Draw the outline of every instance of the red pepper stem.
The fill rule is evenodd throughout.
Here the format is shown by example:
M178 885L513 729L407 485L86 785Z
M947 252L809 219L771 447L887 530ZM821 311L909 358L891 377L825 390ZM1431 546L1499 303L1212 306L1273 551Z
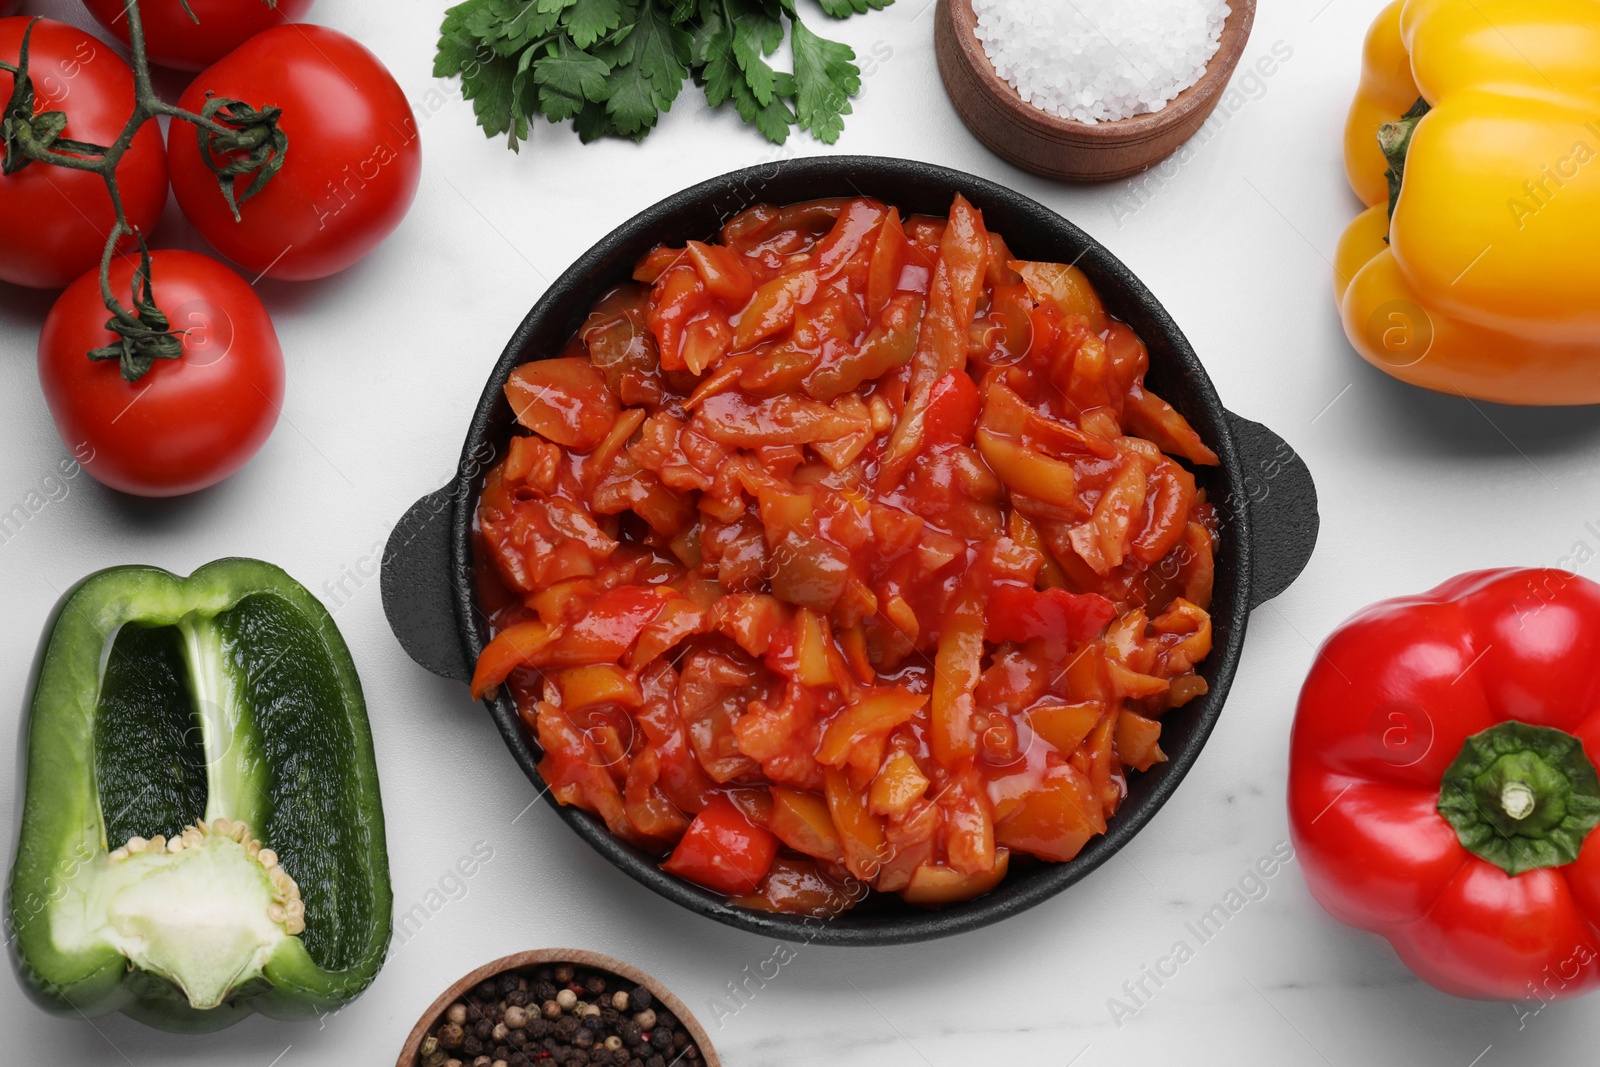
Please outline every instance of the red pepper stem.
M1523 820L1533 812L1536 802L1534 790L1527 783L1513 780L1506 782L1502 789L1500 799L1502 808L1508 816L1514 820Z
M1535 869L1563 866L1575 861L1588 835L1600 822L1600 780L1579 739L1559 729L1508 720L1468 738L1442 778L1437 810L1455 830L1462 847L1514 876Z

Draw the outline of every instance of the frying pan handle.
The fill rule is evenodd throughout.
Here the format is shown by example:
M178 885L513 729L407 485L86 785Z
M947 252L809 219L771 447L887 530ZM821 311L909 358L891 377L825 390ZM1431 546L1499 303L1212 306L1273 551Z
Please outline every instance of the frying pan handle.
M1251 608L1255 608L1285 591L1306 567L1315 547L1320 524L1316 489L1306 464L1287 442L1265 426L1228 412L1230 427L1241 456L1244 476L1240 491L1249 505L1252 521L1251 549L1252 563Z
M454 595L449 579L451 571L450 538L452 492L448 486L417 500L394 529L384 552L381 573L381 593L386 616L402 647L417 663L438 675L465 682L470 681L473 672L464 654L454 611Z

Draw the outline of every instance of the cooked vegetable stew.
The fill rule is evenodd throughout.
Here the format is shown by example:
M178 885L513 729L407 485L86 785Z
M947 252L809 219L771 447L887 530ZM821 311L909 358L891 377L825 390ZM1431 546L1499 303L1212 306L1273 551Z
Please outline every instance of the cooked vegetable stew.
M1131 329L1108 314L1085 275L1070 265L1018 261L959 195L946 219L910 216L868 198L750 208L727 222L715 242L655 248L636 265L633 282L606 294L562 353L518 367L504 389L522 430L483 485L476 525L480 603L497 633L476 664L475 695L507 685L544 754L539 770L559 801L596 812L616 835L665 857L664 868L752 908L832 916L877 889L929 907L973 897L999 884L1013 855L1066 862L1100 832L1126 793L1126 773L1161 762L1161 715L1203 693L1217 520L1190 468L1218 461L1180 414L1143 386L1147 351Z

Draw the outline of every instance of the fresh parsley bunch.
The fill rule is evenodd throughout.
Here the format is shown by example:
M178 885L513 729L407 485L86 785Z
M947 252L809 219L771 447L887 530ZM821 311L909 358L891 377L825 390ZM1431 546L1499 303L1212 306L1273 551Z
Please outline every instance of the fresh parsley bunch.
M861 79L852 48L813 34L801 21L794 0L468 0L446 11L434 68L435 77L459 76L486 136L507 135L513 151L528 136L529 120L540 114L553 123L571 120L584 143L612 134L642 140L677 97L686 78L701 86L713 107L731 103L743 120L756 126L771 142L782 144L796 124L830 145L837 140ZM838 18L888 6L894 0L817 0L825 14ZM786 24L793 57L793 73L776 70L766 61L785 40Z

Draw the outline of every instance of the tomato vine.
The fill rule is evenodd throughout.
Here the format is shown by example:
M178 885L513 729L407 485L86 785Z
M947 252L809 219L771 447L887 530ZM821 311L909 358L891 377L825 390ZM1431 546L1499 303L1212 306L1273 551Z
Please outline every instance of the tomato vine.
M159 115L194 125L206 165L210 168L236 220L241 204L256 194L281 170L289 143L278 123L279 108L255 108L242 101L212 97L199 114L163 101L154 90L138 0L127 0L126 7L135 95L134 110L113 144L103 146L63 137L69 116L58 110L35 113L36 94L28 72L31 33L40 20L32 19L24 33L16 66L0 59L0 69L13 74L13 90L0 115L0 145L5 153L0 173L11 175L30 165L48 165L98 174L105 183L116 218L104 248L99 271L101 297L111 317L106 326L118 340L86 354L90 360L118 360L123 378L131 383L146 374L156 359L176 359L182 355L182 335L154 303L150 281L150 255L142 233L127 220L115 171L141 128ZM119 301L110 283L110 267L120 244L130 236L138 241L142 263L134 278L132 310ZM247 175L251 180L242 192L236 192L236 179Z

